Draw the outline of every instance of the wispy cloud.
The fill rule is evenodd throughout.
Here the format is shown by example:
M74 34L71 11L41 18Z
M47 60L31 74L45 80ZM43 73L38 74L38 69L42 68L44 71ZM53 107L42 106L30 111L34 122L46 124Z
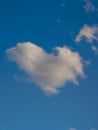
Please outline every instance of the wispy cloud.
M95 54L98 54L98 48L97 47L93 45L92 47L91 47Z
M85 24L83 28L80 30L78 35L76 36L75 41L78 42L80 42L84 37L86 40L86 42L92 42L94 40L98 40L98 26L94 25L93 26L89 26Z
M68 129L70 130L77 130L77 129L72 127L70 128Z
M93 12L98 10L94 5L92 1L90 0L84 0L85 3L84 8L86 12Z
M91 128L90 130L97 130L95 128Z
M65 1L66 0L62 0L60 4L61 7L64 8L66 6Z
M17 43L17 45L16 46L6 50L6 54L8 57L8 59L14 62L23 70L30 76L31 81L37 85L39 87L46 93L53 94L55 94L59 92L59 88L63 87L66 82L68 81L72 82L76 84L78 83L77 78L77 76L84 76L82 59L79 54L78 52L74 52L72 51L67 47L62 47L64 48L58 47L55 48L56 54L56 55L52 53L53 54L49 54L45 52L42 48L30 42L26 42L24 43Z
M61 23L62 21L62 19L58 18L56 20L57 23Z
M71 127L67 130L78 130L76 128L72 127ZM90 130L97 130L95 128L91 128Z
M64 2L62 2L61 1L60 6L64 8L66 6Z

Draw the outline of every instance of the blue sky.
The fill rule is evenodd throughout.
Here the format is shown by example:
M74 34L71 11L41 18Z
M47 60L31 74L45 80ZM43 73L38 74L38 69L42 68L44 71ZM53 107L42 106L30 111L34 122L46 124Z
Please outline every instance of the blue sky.
M37 0L28 0L21 1L17 0L4 0L0 2L0 70L0 130L98 130L98 66L98 1L96 0L46 0L48 1L42 0L43 1Z

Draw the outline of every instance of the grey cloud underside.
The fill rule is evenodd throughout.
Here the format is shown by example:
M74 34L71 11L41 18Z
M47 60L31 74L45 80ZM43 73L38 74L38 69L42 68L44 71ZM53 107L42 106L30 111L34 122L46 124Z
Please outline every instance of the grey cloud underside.
M14 62L23 70L29 75L32 82L34 83L46 93L53 94L55 94L59 92L59 88L64 87L67 81L68 81L72 82L76 84L78 83L77 78L79 76L84 76L82 59L79 54L79 53L71 51L69 48L65 47L61 48L62 47L56 47L55 49L58 53L57 57L53 54L49 54L45 52L42 48L30 42L25 42L23 43L17 43L16 47L12 47L12 48L6 50L6 54L8 57L8 59Z

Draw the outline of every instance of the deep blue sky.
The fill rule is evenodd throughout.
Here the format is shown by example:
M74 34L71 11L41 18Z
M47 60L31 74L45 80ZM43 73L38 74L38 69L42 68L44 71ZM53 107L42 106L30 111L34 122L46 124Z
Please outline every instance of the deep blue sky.
M83 26L85 24L89 25L98 24L98 11L90 12L85 12L83 7L84 3L82 0L47 0L26 0L22 1L16 0L1 0L0 3L0 130L68 130L71 126L79 130L89 130L92 128L98 129L98 55L95 55L92 51L89 44L88 45L85 40L78 44L74 41L75 37ZM79 86L77 87L76 85L68 83L65 88L62 89L60 94L56 95L48 96L43 93L43 92L34 85L26 83L22 81L16 81L13 75L22 75L22 73L15 64L9 62L5 55L5 50L14 46L19 42L25 42L27 41L31 41L45 49L48 53L56 46L66 46L71 47L76 51L78 51L83 58L87 60L91 61L90 65L85 67L84 71L87 77L84 79L79 79ZM93 0L93 4L98 7L98 0ZM65 7L61 7L61 3L65 3ZM96 41L91 44L95 44L98 46ZM60 23L56 22L61 19Z

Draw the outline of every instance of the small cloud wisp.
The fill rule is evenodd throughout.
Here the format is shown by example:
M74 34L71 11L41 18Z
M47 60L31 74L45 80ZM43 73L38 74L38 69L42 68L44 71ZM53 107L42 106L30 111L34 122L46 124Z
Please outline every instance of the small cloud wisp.
M79 32L75 39L76 42L80 42L84 37L86 40L86 42L90 43L94 40L98 41L98 26L94 25L93 26L89 26L85 24L81 30Z

